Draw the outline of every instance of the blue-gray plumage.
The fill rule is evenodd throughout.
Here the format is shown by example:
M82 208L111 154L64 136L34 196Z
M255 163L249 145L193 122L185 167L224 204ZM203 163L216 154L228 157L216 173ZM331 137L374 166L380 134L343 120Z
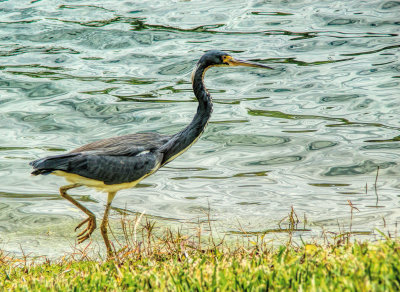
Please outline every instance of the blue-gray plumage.
M153 169L162 161L163 155L157 150L171 138L168 136L164 136L154 133L139 133L123 136L97 141L78 148L66 154L48 157L34 161L30 163L36 170L32 173L33 175L50 173L55 170L59 170L92 179L104 182L105 185L110 185L126 183L138 180Z
M197 111L191 123L177 134L170 136L162 135L155 133L139 133L115 137L93 142L61 155L51 156L36 160L30 163L34 168L33 175L46 174L53 174L65 177L72 184L60 187L60 194L88 215L87 219L81 222L76 228L77 229L87 222L87 226L78 236L78 244L89 238L96 227L95 215L89 210L67 194L67 190L82 186L92 187L109 193L105 212L101 226L101 232L108 252L108 256L112 256L112 248L107 235L108 213L113 199L117 191L135 186L139 181L158 170L158 169L184 152L199 138L207 124L212 112L212 98L205 87L203 79L205 71L212 66L246 66L273 69L264 65L235 59L227 53L213 50L203 55L198 62L192 74L193 91L198 101Z

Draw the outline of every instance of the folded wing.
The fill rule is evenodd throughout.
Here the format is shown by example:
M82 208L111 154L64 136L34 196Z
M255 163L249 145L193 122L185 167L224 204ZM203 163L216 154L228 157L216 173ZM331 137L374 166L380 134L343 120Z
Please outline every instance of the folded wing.
M157 150L169 140L169 136L165 136L154 133L138 133L101 140L85 145L65 154L61 155L51 156L36 160L30 163L34 168L32 174L36 175L41 174L48 174L58 170L79 175L88 178L101 181L108 185L125 183L135 181L152 172L160 166L163 156L164 155Z

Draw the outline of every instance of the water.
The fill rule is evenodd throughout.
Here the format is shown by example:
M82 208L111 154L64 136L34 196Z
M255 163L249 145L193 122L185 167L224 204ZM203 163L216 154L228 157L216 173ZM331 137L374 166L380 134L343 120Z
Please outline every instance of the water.
M255 232L276 228L279 221L290 212L292 205L300 218L306 213L311 231L300 235L317 235L323 230L349 229L350 218L349 199L359 211L354 210L353 231L374 232L375 228L394 233L399 219L400 105L399 19L400 2L394 1L140 1L50 1L1 1L0 6L0 198L0 243L5 250L17 252L21 249L34 254L57 255L69 250L74 241L73 227L85 217L73 206L58 196L58 187L65 183L61 177L31 177L28 162L43 156L61 153L98 139L135 132L154 131L170 135L178 131L191 120L197 106L191 90L190 73L197 59L208 49L223 49L240 58L262 62L274 67L274 71L249 68L215 68L207 72L206 81L215 103L212 119L202 138L187 152L134 189L120 191L112 205L178 222L193 222L204 219L208 207L222 232L233 233L243 229ZM101 217L107 196L90 189L79 189L70 193ZM377 183L378 203L374 186L378 166L379 172ZM111 217L118 221L119 216L115 208Z

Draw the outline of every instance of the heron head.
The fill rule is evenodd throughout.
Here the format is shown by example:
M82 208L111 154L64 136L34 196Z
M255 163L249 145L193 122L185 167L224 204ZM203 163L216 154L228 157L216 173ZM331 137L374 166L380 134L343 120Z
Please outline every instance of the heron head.
M200 59L197 65L201 65L207 68L213 66L240 66L257 67L269 69L274 69L270 67L263 64L256 63L242 60L236 59L229 54L228 53L216 50L211 50L204 54Z

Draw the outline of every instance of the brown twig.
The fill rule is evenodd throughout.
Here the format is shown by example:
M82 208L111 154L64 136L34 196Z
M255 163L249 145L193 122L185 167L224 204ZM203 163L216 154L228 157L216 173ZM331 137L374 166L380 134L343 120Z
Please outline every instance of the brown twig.
M377 183L379 172L380 166L377 166L376 178L375 179L374 187L376 198L376 207L378 206L379 196L378 197L377 187Z

